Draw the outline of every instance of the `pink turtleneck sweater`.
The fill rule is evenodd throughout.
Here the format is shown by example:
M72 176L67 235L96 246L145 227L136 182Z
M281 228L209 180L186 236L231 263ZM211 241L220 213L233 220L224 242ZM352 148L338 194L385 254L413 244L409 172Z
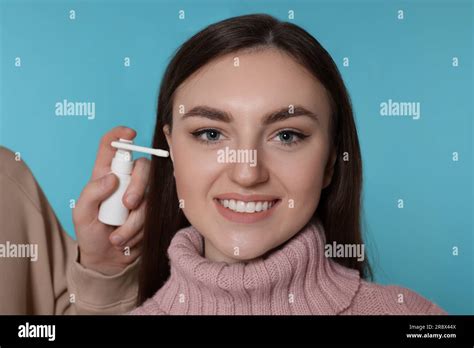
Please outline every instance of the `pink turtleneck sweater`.
M171 269L171 275L162 288L151 298L127 314L144 315L168 314L175 315L189 314L194 315L292 315L324 314L328 315L343 314L347 315L358 314L448 314L439 307L411 290L396 286L384 286L362 280L358 271L341 266L333 260L324 256L325 235L321 223L314 225L309 224L284 244L270 252L266 258L259 258L247 263L241 262L231 264L211 261L203 257L203 236L192 226L179 230L173 238L168 251Z

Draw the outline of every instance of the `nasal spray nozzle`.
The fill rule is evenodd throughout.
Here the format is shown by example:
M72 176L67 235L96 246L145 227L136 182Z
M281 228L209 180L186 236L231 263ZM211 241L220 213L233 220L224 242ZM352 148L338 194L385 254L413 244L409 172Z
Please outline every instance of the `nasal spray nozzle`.
M162 157L168 157L170 152L163 150L150 148L134 145L132 140L120 139L117 141L113 141L111 144L112 147L117 148L117 150L111 164L111 172L115 174L119 179L119 185L112 195L102 202L99 211L98 219L103 223L114 226L120 226L124 224L128 217L129 211L127 207L125 207L122 201L123 196L130 182L134 163L133 160L132 151L140 152Z

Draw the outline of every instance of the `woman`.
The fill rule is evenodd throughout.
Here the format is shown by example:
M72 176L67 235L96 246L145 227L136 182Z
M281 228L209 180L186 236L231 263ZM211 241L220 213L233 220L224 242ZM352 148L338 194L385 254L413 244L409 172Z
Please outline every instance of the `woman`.
M269 15L248 15L233 18L211 25L184 43L170 62L161 85L153 147L170 149L172 163L156 158L152 160L140 275L138 307L132 314L394 314L443 313L440 308L407 289L381 286L362 280L371 274L367 260L349 255L332 260L324 256L325 244L360 245L362 241L360 226L360 197L362 185L361 159L358 140L349 98L338 70L330 56L312 36L296 25L280 22ZM219 161L219 156L230 149L255 151L257 162Z
M113 150L108 144L113 138L134 138L133 131L121 128L104 139L103 150L99 154L91 183L96 183L95 189L86 187L73 214L80 251L69 267L68 286L81 294L73 307L79 312L100 312L101 308L116 312L132 309L131 300L134 289L130 282L139 266L137 307L129 314L445 314L441 308L408 289L370 283L371 272L364 253L337 255L326 254L328 245L363 247L360 224L362 169L358 138L349 97L336 65L323 47L307 32L295 25L279 21L269 15L246 15L225 20L210 26L195 35L180 47L167 68L160 89L153 147L170 150L171 160L152 158L147 195L143 200L147 164L143 161L135 167L133 189L138 193L129 222L116 230L95 220L98 205L113 189L113 178L108 189L97 182L108 170ZM112 288L116 302L104 304ZM133 255L121 253L124 246L133 251ZM115 279L114 287L108 285L107 277ZM127 286L117 286L117 278ZM144 215L143 243L141 230ZM89 286L77 285L84 280Z

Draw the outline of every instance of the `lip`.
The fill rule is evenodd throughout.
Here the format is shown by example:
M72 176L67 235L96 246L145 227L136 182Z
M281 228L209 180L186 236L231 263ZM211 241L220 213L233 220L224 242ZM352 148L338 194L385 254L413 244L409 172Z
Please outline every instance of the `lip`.
M215 197L213 200L216 206L217 211L226 219L231 222L249 224L258 222L268 218L274 213L275 209L280 205L281 199L276 199L276 201L271 208L264 211L257 212L253 213L247 213L243 212L241 213L235 212L221 205L218 200L221 199L236 199L238 198L219 198ZM258 199L253 197L264 197L259 195L253 195L251 196L244 196L247 200L239 199L246 202L256 200L254 201L261 200L275 201L275 199L264 199L260 198ZM235 194L231 194L235 197ZM217 197L223 197L221 195ZM248 198L252 196L252 199Z
M225 199L229 200L231 199L238 200L246 202L257 201L273 201L279 199L279 197L270 195L257 194L249 195L244 195L236 193L224 193L226 194L221 194L215 197L217 199Z

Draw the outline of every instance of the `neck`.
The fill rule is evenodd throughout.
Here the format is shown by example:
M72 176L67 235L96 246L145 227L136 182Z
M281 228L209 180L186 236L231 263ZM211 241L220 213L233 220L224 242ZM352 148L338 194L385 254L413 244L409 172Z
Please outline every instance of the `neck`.
M349 306L358 289L360 280L358 271L344 267L324 256L325 237L322 225L319 223L307 225L287 242L262 257L250 261L229 263L221 260L208 260L204 248L205 241L199 232L191 226L182 229L176 233L168 250L171 269L171 276L162 288L155 294L154 299L166 313L173 314L338 314Z

